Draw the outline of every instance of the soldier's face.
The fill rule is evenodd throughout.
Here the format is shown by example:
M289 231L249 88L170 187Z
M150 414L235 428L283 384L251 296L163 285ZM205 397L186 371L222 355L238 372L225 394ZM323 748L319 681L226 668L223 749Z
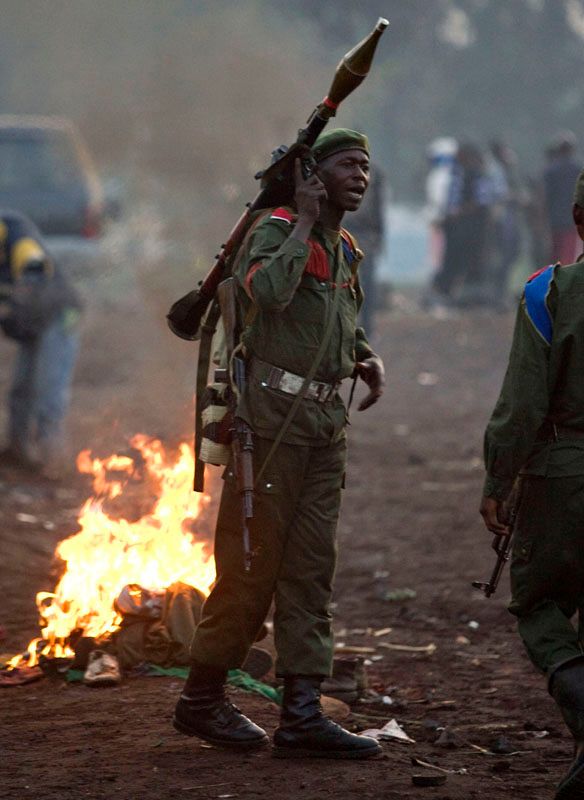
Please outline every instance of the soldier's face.
M370 169L369 156L361 150L353 149L334 154L322 160L318 167L318 175L324 184L327 191L329 204L344 211L354 211L359 208L364 194L369 184Z

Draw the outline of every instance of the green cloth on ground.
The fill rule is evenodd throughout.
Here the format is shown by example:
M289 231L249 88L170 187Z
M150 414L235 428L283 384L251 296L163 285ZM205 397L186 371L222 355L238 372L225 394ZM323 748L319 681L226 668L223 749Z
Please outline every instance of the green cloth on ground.
M245 691L255 693L260 695L279 705L282 705L282 690L275 688L253 678L247 673L241 670L232 670L228 672L228 684ZM147 664L148 670L146 674L152 676L188 678L189 669L185 667L163 667L153 664ZM83 671L69 669L65 675L67 683L77 683L82 682L84 673Z
M246 691L259 694L279 705L282 705L282 701L283 693L281 688L275 688L253 678L247 673L238 669L228 671L228 684Z

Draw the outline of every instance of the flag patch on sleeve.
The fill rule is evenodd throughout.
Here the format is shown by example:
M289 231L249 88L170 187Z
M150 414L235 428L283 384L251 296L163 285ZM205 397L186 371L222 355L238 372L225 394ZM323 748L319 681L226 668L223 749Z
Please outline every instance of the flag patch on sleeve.
M539 335L550 345L552 340L553 326L552 320L547 305L547 298L549 294L554 273L554 265L550 265L535 273L528 281L526 285L524 294L526 311L529 318Z

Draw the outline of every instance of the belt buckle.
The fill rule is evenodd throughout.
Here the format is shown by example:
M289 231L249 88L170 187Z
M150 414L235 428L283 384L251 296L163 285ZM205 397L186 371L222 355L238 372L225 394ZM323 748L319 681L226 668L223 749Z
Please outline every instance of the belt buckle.
M324 384L329 388L326 392L324 397L322 398L321 402L326 402L330 400L339 386L339 382L335 382L330 384Z
M282 378L284 373L283 369L275 367L271 367L267 377L267 384L269 388L278 389Z

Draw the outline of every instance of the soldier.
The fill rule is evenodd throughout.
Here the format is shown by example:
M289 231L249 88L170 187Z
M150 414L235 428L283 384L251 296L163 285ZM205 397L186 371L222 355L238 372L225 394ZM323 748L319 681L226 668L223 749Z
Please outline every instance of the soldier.
M583 652L584 572L584 386L581 375L584 365L584 263L581 256L576 264L546 266L527 281L519 307L507 374L485 435L486 482L480 511L490 533L508 535L504 504L519 473L521 482L511 566L512 600L509 609L518 619L519 634L534 665L546 675L549 689L575 741L576 758L559 787L556 800L584 797L584 656ZM584 171L577 179L572 215L580 239L584 239ZM579 611L579 630L575 629L570 619Z
M242 317L249 322L242 335L248 378L236 412L254 431L254 466L257 487L250 529L254 557L249 573L244 570L241 539L241 503L232 469L227 467L215 537L216 583L207 601L192 644L193 663L173 718L176 729L218 745L241 749L262 746L268 741L265 733L226 701L224 692L227 670L241 666L274 600L274 629L277 654L276 672L285 682L280 726L275 734L275 755L282 757L366 758L381 751L374 739L349 733L323 716L319 703L321 682L331 671L333 645L330 606L336 551L335 537L345 468L347 411L337 391L341 381L357 371L370 390L358 409L363 410L377 401L384 388L384 367L355 321L362 299L357 273L360 255L351 236L340 225L345 212L358 209L369 182L369 146L366 136L343 128L322 133L312 149L318 171L305 179L296 161L294 207L271 209L252 231L234 271ZM306 377L318 362L316 373L288 426L284 423ZM274 451L273 443L280 434L282 441Z
M549 151L551 156L543 174L543 192L548 231L550 238L550 261L559 261L566 264L572 263L576 255L579 244L577 235L570 222L570 197L571 189L582 167L582 160L576 157L577 141L573 131L565 131L558 134L550 146Z

